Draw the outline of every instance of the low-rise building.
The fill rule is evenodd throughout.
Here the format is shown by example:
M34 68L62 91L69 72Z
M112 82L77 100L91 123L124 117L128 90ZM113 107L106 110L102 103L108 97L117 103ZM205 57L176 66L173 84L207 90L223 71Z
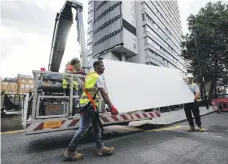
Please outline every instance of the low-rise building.
M33 90L34 86L34 80L32 76L25 75L19 74L18 73L17 77L13 78L8 77L4 78L1 82L1 91L7 94L23 94Z

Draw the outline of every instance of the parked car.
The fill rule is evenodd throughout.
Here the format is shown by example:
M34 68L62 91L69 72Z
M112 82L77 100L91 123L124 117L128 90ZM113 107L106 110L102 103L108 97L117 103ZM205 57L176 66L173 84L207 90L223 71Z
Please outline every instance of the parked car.
M224 111L228 111L228 94L220 94L216 97L218 98L213 99L212 102L214 110L219 111L217 112Z

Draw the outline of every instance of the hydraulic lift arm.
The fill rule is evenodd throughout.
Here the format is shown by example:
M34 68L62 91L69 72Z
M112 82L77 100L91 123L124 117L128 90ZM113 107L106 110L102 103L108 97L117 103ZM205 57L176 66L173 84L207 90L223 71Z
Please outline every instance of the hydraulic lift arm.
M64 55L65 48L68 35L70 29L73 23L73 17L72 8L76 10L76 16L75 20L77 23L77 29L78 37L77 39L81 47L81 51L80 58L82 68L87 68L88 66L86 46L84 32L83 18L82 13L83 9L83 5L77 1L67 0L64 5L62 9L56 16L54 30L52 40L50 57L49 58L48 70L54 72L59 72L60 67L63 55Z

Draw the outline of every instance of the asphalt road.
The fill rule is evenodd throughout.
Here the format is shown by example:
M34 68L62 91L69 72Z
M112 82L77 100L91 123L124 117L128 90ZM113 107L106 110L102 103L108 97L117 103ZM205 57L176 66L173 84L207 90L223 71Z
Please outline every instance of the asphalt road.
M114 155L103 157L98 157L95 153L95 145L89 135L83 140L83 144L79 147L79 151L84 153L85 157L81 160L76 162L70 162L68 163L91 164L123 164L127 163L132 164L199 164L227 164L228 158L228 113L217 114L216 112L202 117L203 124L209 131L204 133L196 132L186 132L187 122L180 123L167 127L152 130L149 125L143 132L136 128L120 127L111 127L106 131L105 140L106 145L111 146L115 146L116 149ZM25 136L23 132L1 135L2 141L1 147L2 149L2 164L34 164L39 163L50 164L67 163L63 161L63 152L75 131L67 131L65 132L52 133L37 135Z

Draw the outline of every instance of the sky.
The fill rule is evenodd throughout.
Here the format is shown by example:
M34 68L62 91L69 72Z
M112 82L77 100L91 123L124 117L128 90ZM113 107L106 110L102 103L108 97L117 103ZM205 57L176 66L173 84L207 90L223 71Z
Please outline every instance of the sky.
M1 0L1 46L0 69L0 77L15 77L19 73L28 75L32 75L32 70L40 70L41 66L47 68L50 53L52 37L53 33L56 14L63 7L65 0ZM196 14L202 6L203 8L209 0L178 0L183 34L186 34L187 30L187 24L186 19L191 14ZM60 70L63 71L64 65L73 57L79 57L80 53L80 48L77 42L77 32L74 23L70 31L65 51ZM87 32L88 24L87 26L88 0L76 0L83 3L84 9L83 13L85 32ZM87 39L86 33L85 36Z

